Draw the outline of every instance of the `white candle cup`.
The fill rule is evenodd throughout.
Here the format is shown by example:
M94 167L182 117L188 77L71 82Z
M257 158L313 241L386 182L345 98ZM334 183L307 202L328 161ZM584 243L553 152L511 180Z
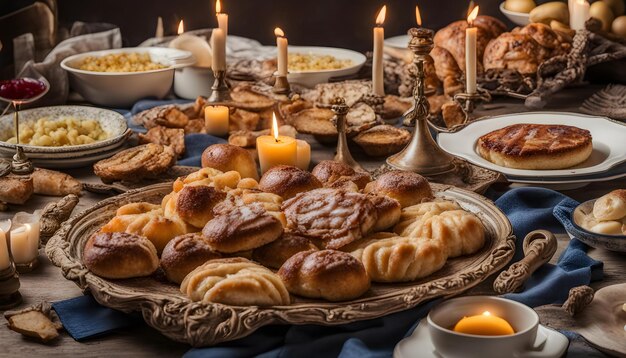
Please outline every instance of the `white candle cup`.
M11 220L6 220L1 222L0 223L0 271L8 269L11 265L11 261L8 247L7 242L7 234L9 234L11 225Z
M40 215L41 217L40 209L31 214L24 212L18 212L14 217L12 222L16 225L23 225L28 224L30 229L29 232L29 237L30 249L33 254L34 252L34 257L38 256L38 251L40 243Z
M31 229L29 224L24 224L22 225L17 225L10 233L10 248L12 256L16 265L27 265L33 261L36 257L32 250L32 246L29 239L29 236Z
M226 71L226 57L225 36L224 32L221 28L213 29L211 38L212 58L212 67L213 71Z
M205 126L207 134L218 136L224 136L228 135L229 131L229 108L225 106L206 106L205 109Z
M305 140L296 140L297 148L297 167L303 170L308 170L310 163L311 153L311 149L310 145Z

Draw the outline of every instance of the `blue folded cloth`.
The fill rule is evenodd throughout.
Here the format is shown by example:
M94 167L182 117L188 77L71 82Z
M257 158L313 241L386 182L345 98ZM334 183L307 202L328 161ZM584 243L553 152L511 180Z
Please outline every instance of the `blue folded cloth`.
M203 151L210 145L227 142L225 139L210 135L197 133L185 135L185 144L186 150L183 156L177 162L178 165L193 166L201 167L201 156ZM117 111L125 116L129 127L134 131L140 133L144 133L147 131L143 126L133 123L132 117L140 112L157 106L171 104L183 104L192 102L188 100L174 99L176 100L142 100L136 103L130 111L121 109Z
M247 337L211 347L191 349L185 357L241 357L254 356L267 357L290 356L308 356L312 354L321 357L390 357L396 344L405 337L411 334L416 325L439 300L435 300L412 309L375 319L337 326L272 326L264 327ZM574 238L560 257L557 265L545 265L537 271L527 283L523 292L506 296L532 306L562 302L572 287L585 284L602 277L602 263L594 260L585 254L586 246ZM517 237L517 251L522 251L522 238L530 231L541 228L563 233L563 225L558 223L564 210L572 209L576 205L574 201L557 192L540 188L522 188L509 191L495 202L510 219ZM89 313L85 314L79 309L63 311L64 321L92 319Z

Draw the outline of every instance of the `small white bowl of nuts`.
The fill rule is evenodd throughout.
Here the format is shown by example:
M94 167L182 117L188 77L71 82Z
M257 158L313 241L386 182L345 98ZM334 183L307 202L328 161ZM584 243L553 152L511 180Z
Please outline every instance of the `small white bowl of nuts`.
M193 65L196 61L190 52L171 48L147 47L143 48L126 48L88 52L68 57L61 62L61 67L69 73L70 86L86 100L94 104L111 107L129 107L134 103L143 98L162 98L168 94L172 85L175 69Z

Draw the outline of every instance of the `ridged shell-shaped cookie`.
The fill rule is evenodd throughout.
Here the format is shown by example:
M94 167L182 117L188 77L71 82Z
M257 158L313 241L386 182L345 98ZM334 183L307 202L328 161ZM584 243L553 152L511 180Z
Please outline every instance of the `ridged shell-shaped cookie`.
M427 202L407 207L402 210L400 221L396 225L394 228L394 232L400 236L404 236L419 237L413 231L419 230L424 222L431 217L438 215L446 211L462 209L456 202L441 200L436 200L438 201Z
M442 268L446 264L447 256L445 247L437 241L420 238L394 236L378 240L364 240L362 247L358 247L350 253L361 261L372 281L377 282L402 282L413 281L431 274Z
M187 275L181 284L180 289L182 293L186 295L193 301L211 302L237 306L261 306L286 305L290 303L289 293L278 275L266 268L244 258L211 259Z
M441 242L447 251L447 255L451 258L475 253L482 248L485 242L485 232L483 224L477 216L469 212L462 210L453 210L444 212L425 220L420 229L415 232L418 237L426 238Z

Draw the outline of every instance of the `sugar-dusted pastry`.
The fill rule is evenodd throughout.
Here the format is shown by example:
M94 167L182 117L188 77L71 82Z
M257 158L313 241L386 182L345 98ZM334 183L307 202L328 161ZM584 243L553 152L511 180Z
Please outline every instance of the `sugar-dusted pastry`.
M626 217L626 190L622 189L617 189L601 197L595 201L593 208L593 215L598 221L615 220L619 220Z
M180 289L182 293L186 295L193 301L200 301L206 303L218 303L236 306L261 306L288 305L290 301L289 293L278 275L264 267L244 258L227 258L208 261L188 274L181 284Z
M324 188L298 194L283 203L283 209L287 218L287 227L289 231L312 239L321 240L325 248L337 249L368 234L376 224L376 209L371 201L363 194L334 189Z
M257 164L251 154L246 150L240 147L229 144L214 144L205 149L201 156L202 166L217 169L223 172L227 172L233 170L239 172L242 178L251 178L258 180Z
M341 162L330 160L323 160L313 168L311 173L320 180L321 183L325 186L330 186L333 182L346 179L354 182L361 190L372 180L369 173L355 170L349 166Z
M206 262L213 259L221 258L222 255L212 250L206 242L203 236L199 233L193 233L174 237L165 247L161 255L160 265L168 279L174 283L180 284L189 273Z
M37 168L31 175L33 182L34 193L40 195L63 196L70 194L80 195L82 188L82 183L76 179L69 175L61 172L50 170Z
M159 253L160 253L168 242L175 237L193 231L188 225L179 218L175 217L165 217L163 208L161 206L147 203L131 203L118 208L117 215L101 228L100 232L107 233L124 232L146 237L153 243Z
M391 236L387 233L380 233L384 235L375 236L355 243L346 249L363 264L372 281L377 282L400 282L413 281L427 276L439 270L444 266L448 256L445 248L442 242L422 238Z
M415 236L414 231L419 229L425 220L433 216L438 215L446 211L462 209L456 202L445 200L434 200L436 201L427 202L415 205L402 209L400 221L398 223L394 228L394 232L401 236Z
M155 272L159 264L156 247L144 236L120 232L109 233L105 232L99 232L90 237L85 245L82 256L83 264L92 272L101 277L112 279L120 279L147 276Z
M397 224L401 216L401 205L396 199L383 195L370 194L368 197L375 207L377 215L377 220L372 230L376 232L385 230L390 228Z
M129 148L119 152L110 158L104 159L94 164L94 173L105 182L124 181L138 181L147 178L152 178L156 177L164 172L174 165L176 161L176 154L171 147L152 143Z
M170 198L170 202L166 204L165 211L166 216L176 215L189 224L199 229L203 228L209 220L213 218L213 208L227 197L226 193L213 187L197 185L190 185L184 187L180 192L174 193Z
M277 240L253 250L252 254L252 258L256 261L267 267L278 269L291 257L298 253L303 251L318 250L318 248L308 239L301 236L289 234L285 233Z
M413 232L411 236L419 238L427 238L441 243L446 251L447 256L452 258L464 255L473 254L482 248L486 240L484 226L478 217L472 213L464 210L450 210L431 217L425 220L419 229Z
M562 169L572 167L585 161L591 154L593 149L591 133L587 130L565 125L522 124L513 125L485 134L478 139L477 148L478 153L485 159L497 165L511 168L537 170Z
M344 252L332 250L323 250L321 251L309 251L301 252L293 256L283 264L278 273L290 293L309 298L321 298L331 301L343 301L356 298L364 294L370 288L370 280L362 264L350 254Z
M216 251L224 253L233 253L241 251L250 250L267 244L279 238L283 232L283 225L278 219L267 212L259 202L245 205L236 206L225 213L221 213L208 222L202 231L202 233L210 247Z
M398 170L394 170L381 175L374 181L369 183L365 188L365 193L373 193L379 195L385 195L397 200L403 208L420 203L433 197L433 193L427 179L420 175L412 172Z
M280 165L271 168L263 174L259 183L259 189L266 192L276 194L280 196L285 200L295 196L298 193L320 188L322 187L322 183L313 175L309 172L292 166Z
M171 146L178 157L182 156L185 151L185 141L184 143L185 130L181 128L169 128L162 126L156 126L149 129L146 134L138 133L139 143L141 144L154 143L166 146Z

